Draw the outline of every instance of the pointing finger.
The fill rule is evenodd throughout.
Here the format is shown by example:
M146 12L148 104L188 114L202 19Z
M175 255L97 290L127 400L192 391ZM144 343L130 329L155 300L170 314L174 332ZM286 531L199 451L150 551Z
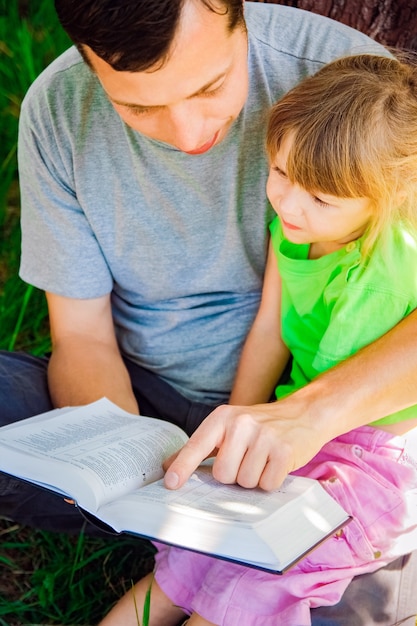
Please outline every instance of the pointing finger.
M223 435L223 425L216 419L212 419L206 418L206 419L179 452L168 468L164 478L165 486L170 489L176 489L182 486L204 459L212 455Z

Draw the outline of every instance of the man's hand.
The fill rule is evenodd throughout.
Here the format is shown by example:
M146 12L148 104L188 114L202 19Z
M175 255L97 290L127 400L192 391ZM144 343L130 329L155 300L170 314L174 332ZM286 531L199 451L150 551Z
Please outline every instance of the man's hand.
M218 481L227 484L237 483L244 487L251 488L258 486L265 490L271 490L279 487L288 473L304 465L317 453L327 440L311 424L307 413L302 417L292 418L285 415L286 400L278 402L247 407L227 405L219 406L208 416L173 460L169 459L165 464L166 469L165 484L167 488L174 489L181 487L204 459L210 456L216 456L213 466L213 476Z

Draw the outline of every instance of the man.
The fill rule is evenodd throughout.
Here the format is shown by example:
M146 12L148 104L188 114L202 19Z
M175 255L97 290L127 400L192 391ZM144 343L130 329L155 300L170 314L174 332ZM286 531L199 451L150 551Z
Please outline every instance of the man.
M105 395L130 412L157 416L179 424L191 434L214 407L227 401L241 346L258 307L265 255L267 226L271 216L265 197L267 166L263 148L266 114L272 102L299 80L333 58L352 51L375 49L376 44L357 32L312 14L274 5L246 4L244 20L242 0L78 1L56 0L58 16L80 51L72 49L50 66L30 89L22 108L19 142L23 242L21 277L47 292L53 348L50 361L4 353L0 362L0 399L4 424L57 406L84 404ZM412 344L414 313L393 333L284 402L278 426L286 420L294 434L307 415L347 423L351 415L361 415L364 423L417 401L412 382L417 353ZM2 510L19 521L51 529L75 531L82 525L75 510L59 500L13 482L4 484ZM291 455L300 464L317 444L318 436L306 452L291 438ZM325 609L316 613L315 624L340 623L340 613L328 623ZM377 623L393 623L392 610L383 622L378 614Z

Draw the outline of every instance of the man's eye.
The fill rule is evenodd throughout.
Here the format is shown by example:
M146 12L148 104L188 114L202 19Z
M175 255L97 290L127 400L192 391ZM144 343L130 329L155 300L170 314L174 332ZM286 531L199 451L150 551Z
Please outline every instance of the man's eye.
M205 91L201 93L201 96L204 97L213 97L217 95L222 92L225 86L225 82L222 83L222 84L215 88L208 91Z
M127 107L129 113L130 113L135 116L139 116L144 115L151 112L152 110L151 108L143 107Z

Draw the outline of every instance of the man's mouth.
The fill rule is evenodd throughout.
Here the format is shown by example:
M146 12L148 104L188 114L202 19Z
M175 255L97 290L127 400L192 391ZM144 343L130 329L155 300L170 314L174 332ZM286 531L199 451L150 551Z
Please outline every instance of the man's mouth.
M217 131L213 137L208 141L197 149L190 151L185 151L187 154L194 155L202 154L206 152L211 149L216 142L218 138L220 131Z

